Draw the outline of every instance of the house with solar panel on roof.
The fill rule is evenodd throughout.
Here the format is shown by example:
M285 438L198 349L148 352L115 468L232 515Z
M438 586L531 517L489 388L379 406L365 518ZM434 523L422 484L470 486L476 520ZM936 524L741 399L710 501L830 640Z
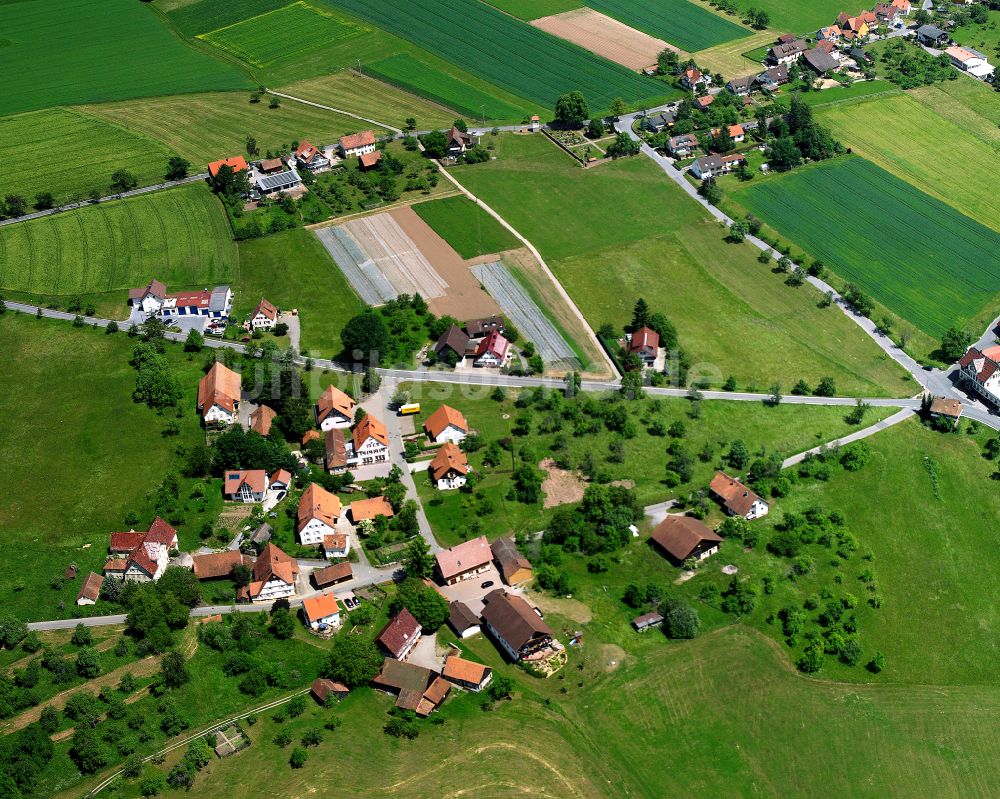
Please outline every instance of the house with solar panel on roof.
M249 181L251 186L251 193L254 198L267 197L302 187L302 180L296 169L294 160L290 158L287 163L280 158L264 159L250 165Z

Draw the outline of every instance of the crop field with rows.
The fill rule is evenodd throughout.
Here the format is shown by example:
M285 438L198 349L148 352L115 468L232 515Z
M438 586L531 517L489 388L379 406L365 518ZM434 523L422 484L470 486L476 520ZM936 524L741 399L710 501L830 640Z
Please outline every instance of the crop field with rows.
M750 35L750 31L687 0L588 0L588 5L596 10L613 17L652 36L663 39L689 52L693 52Z
M747 184L732 192L746 208L891 310L935 338L951 325L972 319L1000 292L1000 234L992 230L862 158L854 157L827 162L767 181Z

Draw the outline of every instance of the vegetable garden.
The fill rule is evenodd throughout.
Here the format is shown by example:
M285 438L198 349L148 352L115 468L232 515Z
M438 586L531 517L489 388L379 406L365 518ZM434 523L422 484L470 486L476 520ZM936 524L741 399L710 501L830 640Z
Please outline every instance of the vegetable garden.
M477 0L384 0L376 5L363 0L333 0L336 5L356 14L466 69L473 74L516 94L553 108L560 94L576 89L581 91L591 104L591 111L607 110L617 96L632 104L653 100L668 93L655 82L523 23Z
M890 309L933 337L937 337L952 324L974 318L1000 291L1000 235L862 158L842 158L762 182L754 182L733 190L734 196L752 212Z

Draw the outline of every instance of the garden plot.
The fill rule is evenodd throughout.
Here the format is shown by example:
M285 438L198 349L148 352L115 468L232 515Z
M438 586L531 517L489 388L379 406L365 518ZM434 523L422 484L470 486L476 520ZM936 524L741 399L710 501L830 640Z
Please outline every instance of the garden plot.
M315 234L354 289L364 302L369 305L381 305L398 295L385 278L373 261L341 226L316 229Z
M678 49L662 40L640 31L601 13L586 7L534 20L531 25L631 69L638 71L657 63L658 54L665 49Z
M561 362L576 364L575 355L556 328L501 262L493 262L472 267L472 271L522 334L523 339L534 343L539 354L548 366Z

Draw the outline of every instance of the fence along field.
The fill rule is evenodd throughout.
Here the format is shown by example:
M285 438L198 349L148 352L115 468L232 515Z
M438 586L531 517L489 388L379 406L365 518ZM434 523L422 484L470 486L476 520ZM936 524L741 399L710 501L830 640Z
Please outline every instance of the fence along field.
M399 53L362 66L364 73L458 111L462 115L478 120L484 113L488 120L499 120L510 121L523 119L527 112L527 102L522 106L513 105L441 71L434 67L407 53Z
M12 193L19 194L32 201L37 193L48 191L54 195L57 204L68 202L77 197L87 197L92 190L108 195L111 174L119 168L126 168L137 177L140 185L153 184L163 179L171 152L158 142L75 110L57 108L0 118L0 197Z
M0 288L32 294L69 296L122 290L145 283L154 277L167 283L168 288L205 285L233 280L238 266L236 250L222 206L204 185L192 184L160 192L86 207L77 211L0 227Z
M747 209L893 311L931 336L939 337L948 326L975 318L1000 291L1000 235L864 159L849 156L732 191Z
M321 47L332 42L344 41L367 33L369 29L326 11L322 11L300 0L282 8L262 14L218 30L203 34L198 37L229 52L255 66L264 67L278 60Z
M750 31L687 0L588 0L587 6L617 19L652 36L663 39L689 52L693 52L732 40L750 35Z
M0 30L10 43L0 47L0 72L4 82L0 97L0 115L61 105L218 89L239 89L251 86L249 78L236 67L180 42L157 18L152 9L134 0L61 0L55 4L46 0L32 0L0 4Z
M574 89L582 92L594 110L606 110L618 96L633 104L658 98L669 94L662 85L525 24L477 0L383 0L376 4L363 0L332 0L333 4L354 13L511 92L553 108L559 95Z

